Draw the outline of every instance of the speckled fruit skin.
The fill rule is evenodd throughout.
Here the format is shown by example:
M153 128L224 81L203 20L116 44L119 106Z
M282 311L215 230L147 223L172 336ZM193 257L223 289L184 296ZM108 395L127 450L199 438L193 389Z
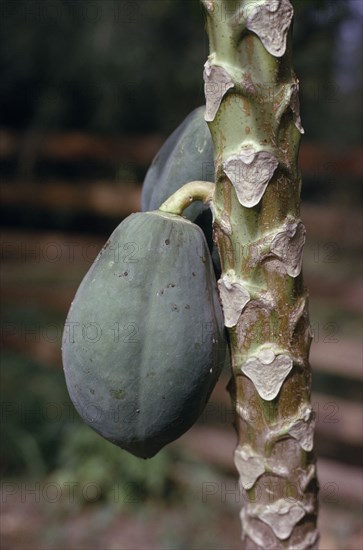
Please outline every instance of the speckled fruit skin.
M156 454L164 445L177 438L193 424L201 413L222 369L226 353L223 316L216 288L216 282L206 240L200 228L182 217L157 211L130 215L116 228L81 283L69 312L63 336L63 364L69 394L77 410L86 423L107 439L139 457L148 458Z
M183 185L191 181L202 180L214 181L214 166L212 140L208 126L204 119L205 107L202 106L191 112L174 132L167 139L154 159L147 173L142 187L141 204L142 211L154 210L160 207L163 202ZM186 218L200 226L205 234L212 258L215 271L218 279L221 270L219 257L213 241L212 232L212 215L207 206L200 202L194 202L182 213Z

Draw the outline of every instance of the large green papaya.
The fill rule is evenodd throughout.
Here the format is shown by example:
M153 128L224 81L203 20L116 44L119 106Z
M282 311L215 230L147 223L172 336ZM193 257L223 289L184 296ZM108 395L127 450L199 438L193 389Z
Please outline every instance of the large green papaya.
M182 217L158 211L133 214L123 221L112 234L81 283L69 312L64 332L62 352L65 375L70 396L78 412L93 429L109 440L139 457L151 457L165 445L178 437L192 425L201 413L222 369L226 352L223 317L216 286L216 281L206 240L200 228Z
M204 119L205 107L202 106L191 112L174 132L167 139L154 159L145 177L142 189L141 200L141 211L148 211L158 209L165 200L183 185L191 181L200 180L214 181L214 171L213 148L210 132L207 124ZM195 202L184 210L184 216L201 227L206 237L217 276L220 272L220 263L218 254L213 243L212 232L212 216L210 211L203 203Z

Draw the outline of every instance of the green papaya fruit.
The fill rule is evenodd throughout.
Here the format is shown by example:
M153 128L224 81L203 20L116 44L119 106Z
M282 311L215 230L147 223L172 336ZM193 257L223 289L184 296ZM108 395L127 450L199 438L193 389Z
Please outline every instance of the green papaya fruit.
M144 179L141 197L141 211L148 211L158 209L165 200L183 185L191 181L200 180L214 181L214 171L213 148L210 132L207 124L204 119L205 106L202 106L191 112L174 132L167 139L154 159ZM206 237L217 277L221 274L219 257L213 242L212 231L212 216L210 210L203 203L195 202L184 210L184 216L201 227Z
M65 376L70 396L81 417L98 433L136 456L146 458L153 456L166 444L175 439L191 427L201 413L222 369L226 354L223 315L219 300L214 272L206 240L200 228L182 217L158 211L133 214L124 220L112 234L81 283L70 309L64 330L62 350Z

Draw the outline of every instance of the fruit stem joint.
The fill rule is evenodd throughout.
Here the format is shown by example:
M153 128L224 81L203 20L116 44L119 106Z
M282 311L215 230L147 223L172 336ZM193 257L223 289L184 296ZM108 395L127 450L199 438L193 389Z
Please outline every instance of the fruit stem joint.
M187 183L179 189L172 195L160 206L159 210L165 212L178 215L182 215L183 211L191 204L196 201L201 201L209 206L212 202L215 186L212 182L204 181L194 181Z

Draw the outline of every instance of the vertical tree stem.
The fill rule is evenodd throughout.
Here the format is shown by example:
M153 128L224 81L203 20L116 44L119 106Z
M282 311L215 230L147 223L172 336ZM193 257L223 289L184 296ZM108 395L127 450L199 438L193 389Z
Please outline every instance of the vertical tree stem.
M289 0L201 0L206 16L210 53L205 68L206 117L212 135L215 158L214 234L221 260L222 274L218 284L230 341L233 374L230 389L235 409L238 440L235 456L244 503L241 511L242 537L246 549L309 549L317 547L318 535L316 528L317 504L317 486L313 444L314 416L310 402L311 372L308 360L311 337L308 314L307 293L303 285L301 266L305 229L299 218L300 190L301 181L297 164L300 136L303 131L299 115L298 82L292 69L290 29L293 13Z

